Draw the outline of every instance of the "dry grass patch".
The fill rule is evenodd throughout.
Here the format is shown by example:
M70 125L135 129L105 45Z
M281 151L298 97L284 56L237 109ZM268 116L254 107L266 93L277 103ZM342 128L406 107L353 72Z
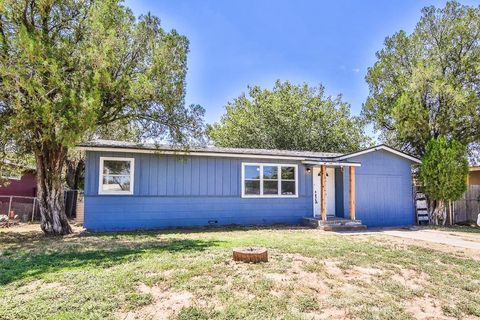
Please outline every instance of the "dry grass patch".
M411 290L418 291L422 290L427 287L428 287L429 283L429 275L424 272L416 272L418 271L402 268L400 268L398 272L391 275L391 280L396 281L407 288Z
M140 294L152 297L149 303L134 310L125 312L119 312L115 315L121 319L127 320L140 319L166 319L179 314L182 309L191 306L193 298L192 293L185 291L173 291L156 286L150 287L144 284L140 284L137 289Z
M457 318L447 316L443 313L441 305L438 300L434 299L428 296L424 297L415 298L405 302L405 307L406 311L411 314L412 317L419 320L431 320L435 319L442 320L452 320Z
M477 261L464 254L428 249L418 245L380 236L345 237L306 229L228 229L224 230L208 230L122 233L114 234L79 234L57 239L47 238L38 233L16 234L10 230L5 233L0 230L0 319L222 319L390 319L467 318L480 317L480 269ZM263 246L269 249L269 263L249 264L232 261L232 247Z

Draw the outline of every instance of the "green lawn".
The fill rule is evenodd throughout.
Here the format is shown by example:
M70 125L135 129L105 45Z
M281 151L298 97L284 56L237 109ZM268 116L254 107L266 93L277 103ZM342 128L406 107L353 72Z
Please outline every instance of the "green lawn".
M469 258L460 252L447 253L410 245L385 236L345 236L304 229L217 230L186 232L182 231L83 235L78 234L60 239L46 238L37 231L17 232L5 229L0 232L0 319L166 319L320 319L324 318L399 319L438 317L480 317L480 262ZM264 246L269 248L270 262L261 264L248 264L232 262L231 249L239 246Z

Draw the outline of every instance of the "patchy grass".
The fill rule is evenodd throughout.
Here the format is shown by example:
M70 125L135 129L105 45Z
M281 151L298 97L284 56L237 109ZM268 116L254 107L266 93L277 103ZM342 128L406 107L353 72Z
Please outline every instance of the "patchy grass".
M45 237L38 231L16 232L12 229L0 231L0 319L280 319L345 319L349 318L372 319L411 319L480 317L480 263L461 253L448 253L399 242L393 237L371 235L365 236L345 236L304 229L263 229L253 230L237 229L122 233L114 234L77 234L59 239ZM269 248L270 262L261 264L248 264L232 262L231 249L240 246L264 246Z

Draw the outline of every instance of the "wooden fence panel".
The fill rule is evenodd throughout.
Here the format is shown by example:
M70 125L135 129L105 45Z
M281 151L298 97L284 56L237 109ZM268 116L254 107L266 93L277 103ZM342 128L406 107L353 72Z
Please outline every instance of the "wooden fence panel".
M78 197L76 203L76 221L75 219L76 224L83 225L84 219L84 201L83 194L78 194Z
M480 212L480 185L469 185L467 191L461 199L455 202L455 222L476 221L477 217Z

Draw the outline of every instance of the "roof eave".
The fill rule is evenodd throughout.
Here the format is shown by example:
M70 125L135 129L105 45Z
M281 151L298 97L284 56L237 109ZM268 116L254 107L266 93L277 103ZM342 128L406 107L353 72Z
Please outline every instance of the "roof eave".
M109 152L135 153L152 154L190 155L201 156L212 156L236 158L278 159L295 160L299 161L306 160L329 160L339 156L341 154L318 154L305 152L305 153L293 151L290 153L286 150L273 150L269 153L270 150L263 150L259 149L257 153L255 149L240 149L230 148L223 150L216 148L207 148L203 149L195 148L190 149L186 148L183 149L159 145L128 144L124 145L107 144L86 142L81 144L76 147L77 150L84 151Z
M310 160L305 160L301 162L308 166L315 166L324 165L336 167L360 167L362 163L356 162L341 161L327 160L316 160L318 161Z
M395 149L386 145L382 144L383 145L378 145L373 147L362 150L348 154L340 156L335 158L335 160L344 160L372 152L380 150L384 150L392 153L407 159L413 162L418 164L421 163L421 160L415 157L401 151Z
M238 158L270 159L289 160L302 161L310 158L307 157L294 156L284 155L275 155L255 154L237 153L215 152L192 150L193 151L175 150L152 149L138 148L112 147L112 146L107 147L95 146L80 146L76 149L83 151L90 151L113 152L134 153L153 154L176 155L206 156L215 157Z

